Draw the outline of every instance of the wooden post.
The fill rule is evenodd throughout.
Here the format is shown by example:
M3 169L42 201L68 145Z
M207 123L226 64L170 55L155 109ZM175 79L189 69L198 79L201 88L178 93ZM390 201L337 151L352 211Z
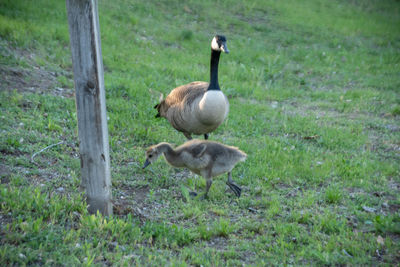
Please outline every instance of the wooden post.
M98 14L97 0L66 0L70 37L75 88L76 92L76 103L78 122L78 126L80 145L80 152L82 183L86 195L89 213L95 213L99 210L104 216L112 215L110 166L108 137L105 96L103 71Z

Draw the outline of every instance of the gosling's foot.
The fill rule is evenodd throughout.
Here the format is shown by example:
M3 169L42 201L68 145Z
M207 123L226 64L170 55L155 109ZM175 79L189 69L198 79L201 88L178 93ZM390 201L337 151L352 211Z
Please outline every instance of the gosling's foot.
M232 182L226 182L226 183L238 198L241 196L241 188L239 186Z
M194 197L196 197L198 194L196 192L192 191L190 191L189 194L189 196Z
M201 200L203 200L208 199L208 195L207 194L203 194L199 196L199 194L195 193L197 192L191 191L189 192L189 196L193 198L197 198Z

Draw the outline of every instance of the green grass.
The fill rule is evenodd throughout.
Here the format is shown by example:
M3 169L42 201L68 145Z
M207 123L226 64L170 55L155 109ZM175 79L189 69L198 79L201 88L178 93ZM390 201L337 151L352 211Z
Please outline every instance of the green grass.
M80 185L79 145L65 1L39 1L4 0L0 5L0 265L173 265L220 266L257 265L396 265L400 260L400 198L398 193L400 186L400 3L394 0L276 1L157 1L100 1L99 6L103 59L104 63L113 192L114 216L88 215ZM154 107L162 92L165 96L173 87L197 80L208 80L210 41L215 32L225 34L231 54L220 57L220 85L229 98L231 108L228 120L210 135L210 139L237 146L248 154L248 159L233 170L233 178L242 188L242 198L236 199L225 185L226 175L214 180L207 200L189 198L189 190L204 191L206 181L184 170L171 168L162 159L142 171L146 146L165 141L178 145L185 141L184 136L176 131L164 120L156 120ZM32 163L31 158L34 153L60 141L64 142L36 155Z

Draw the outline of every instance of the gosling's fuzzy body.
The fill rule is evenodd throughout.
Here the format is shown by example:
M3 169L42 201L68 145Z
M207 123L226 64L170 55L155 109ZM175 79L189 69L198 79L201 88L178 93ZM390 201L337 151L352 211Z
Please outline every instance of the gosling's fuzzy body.
M220 89L218 81L218 65L221 52L229 53L226 44L226 38L218 35L213 38L211 45L210 83L197 81L184 85L178 87L172 90L168 96L154 107L159 111L156 117L163 117L167 119L175 129L183 133L190 140L192 134L200 135L204 134L207 140L208 134L216 129L225 119L229 112L229 103L227 98Z
M171 166L178 167L185 167L197 174L202 176L207 179L206 196L211 185L211 178L220 175L224 173L228 173L228 180L227 184L232 188L233 185L236 196L240 196L240 189L231 179L231 172L237 163L245 161L247 154L236 147L226 145L216 142L196 139L188 141L174 150L170 144L165 142L149 147L146 152L146 162L144 167L153 162L162 154L164 154L166 160Z

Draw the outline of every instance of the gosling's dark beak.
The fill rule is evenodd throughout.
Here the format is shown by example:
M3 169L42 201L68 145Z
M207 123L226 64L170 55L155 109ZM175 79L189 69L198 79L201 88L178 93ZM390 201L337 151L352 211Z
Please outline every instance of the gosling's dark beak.
M142 168L143 169L147 167L147 166L151 164L151 163L147 158Z
M221 50L226 53L227 53L228 55L229 51L227 47L226 43L223 43L221 46Z

